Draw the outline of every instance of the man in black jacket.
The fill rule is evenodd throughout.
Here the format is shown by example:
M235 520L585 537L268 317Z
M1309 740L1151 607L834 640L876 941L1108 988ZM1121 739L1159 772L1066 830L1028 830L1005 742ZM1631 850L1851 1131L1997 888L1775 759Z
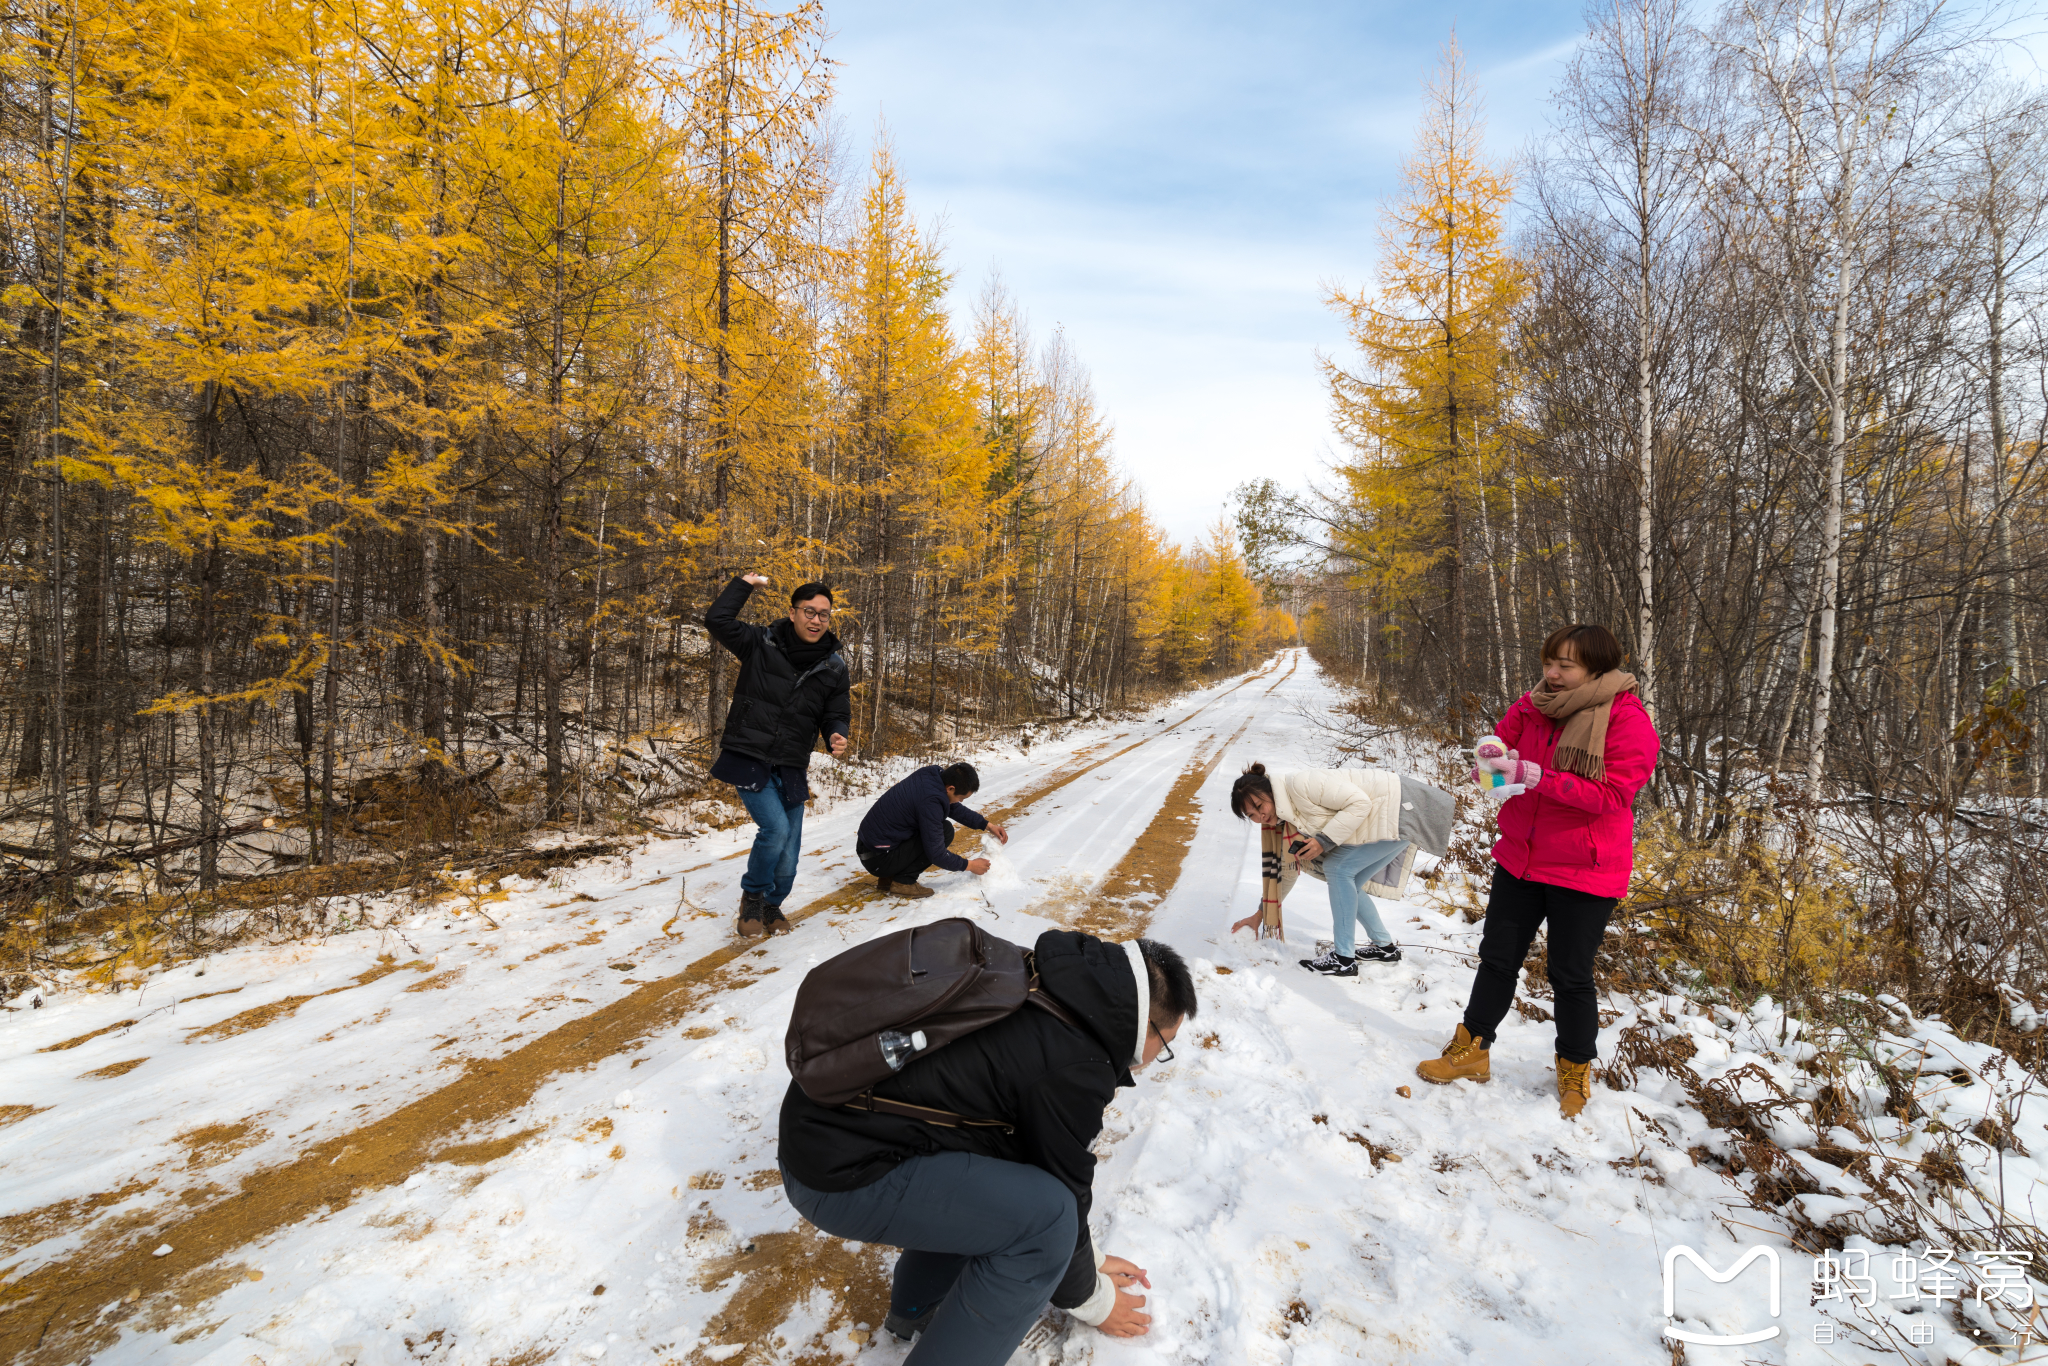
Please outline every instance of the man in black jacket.
M850 726L849 674L829 625L834 601L826 585L807 582L792 593L789 615L766 627L742 623L738 618L754 587L768 584L767 576L751 573L732 580L710 607L703 622L711 636L741 662L712 777L734 785L758 829L743 881L737 931L743 935L788 932L789 924L781 909L793 883L800 848L809 758L821 736L835 756L845 752Z
M1028 1007L915 1060L874 1089L874 1095L1003 1125L943 1127L893 1115L816 1104L792 1081L780 1111L779 1156L786 1197L806 1219L833 1236L900 1248L886 1327L900 1339L923 1335L904 1366L1003 1366L1048 1301L1112 1336L1137 1336L1150 1325L1134 1286L1150 1284L1146 1271L1121 1258L1097 1256L1089 1232L1095 1140L1117 1087L1135 1085L1132 1072L1159 1057L1197 1005L1192 977L1176 950L1150 940L1110 944L1077 931L1047 931L1033 949L1042 986L1079 1024Z
M857 832L856 855L867 870L877 876L879 891L912 898L928 897L933 892L916 881L925 868L936 865L947 870L986 874L991 866L988 858L965 859L948 851L954 834L953 820L993 835L1000 843L1007 844L1007 829L960 803L978 790L978 774L970 764L956 763L944 768L934 765L919 768L883 793L866 813Z

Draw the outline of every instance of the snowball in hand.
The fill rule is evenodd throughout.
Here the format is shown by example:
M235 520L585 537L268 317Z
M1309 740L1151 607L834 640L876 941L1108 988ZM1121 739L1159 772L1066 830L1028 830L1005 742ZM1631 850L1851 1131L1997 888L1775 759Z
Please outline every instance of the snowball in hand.
M981 849L979 856L989 860L989 871L982 876L984 885L989 892L1014 890L1023 886L1023 877L998 844Z

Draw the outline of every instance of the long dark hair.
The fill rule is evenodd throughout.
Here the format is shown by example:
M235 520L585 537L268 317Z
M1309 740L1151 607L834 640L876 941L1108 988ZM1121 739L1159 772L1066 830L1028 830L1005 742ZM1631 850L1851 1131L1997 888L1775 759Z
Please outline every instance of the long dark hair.
M1272 784L1263 763L1255 762L1245 768L1233 784L1230 796L1230 808L1234 817L1245 819L1244 803L1247 796L1255 793L1264 795L1270 803L1274 796Z

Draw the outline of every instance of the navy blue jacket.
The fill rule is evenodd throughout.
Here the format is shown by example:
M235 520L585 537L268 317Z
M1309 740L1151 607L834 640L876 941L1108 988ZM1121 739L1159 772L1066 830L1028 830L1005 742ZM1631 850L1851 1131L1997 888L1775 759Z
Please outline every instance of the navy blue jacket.
M921 839L929 863L949 871L963 871L968 861L948 849L945 821L949 818L976 830L987 829L987 819L979 813L947 799L941 766L921 767L883 793L865 815L858 830L858 840L872 848L888 848L913 839Z

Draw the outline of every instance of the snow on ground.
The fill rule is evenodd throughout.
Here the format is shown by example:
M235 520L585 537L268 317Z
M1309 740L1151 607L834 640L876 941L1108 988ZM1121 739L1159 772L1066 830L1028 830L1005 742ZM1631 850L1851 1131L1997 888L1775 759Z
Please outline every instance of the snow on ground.
M1228 814L1229 781L1252 758L1279 769L1327 763L1330 740L1311 723L1336 697L1304 654L1288 653L1257 675L1212 686L1148 715L1019 751L982 756L982 809L1006 813L1012 838L987 877L929 876L939 895L914 904L851 893L856 800L812 811L793 909L825 901L790 937L730 952L746 826L569 871L495 901L392 908L389 927L279 948L253 948L153 977L142 992L65 996L0 1021L0 1162L5 1351L26 1361L254 1363L901 1362L903 1348L876 1338L889 1255L808 1231L782 1198L774 1171L781 1040L802 971L851 943L914 923L967 914L1020 943L1076 915L1206 754L1192 838L1146 932L1180 947L1197 969L1203 1012L1108 1116L1095 1210L1100 1245L1151 1269L1155 1331L1123 1343L1052 1316L1020 1363L1665 1362L1662 1257L1679 1244L1725 1268L1751 1242L1782 1254L1783 1317L1769 1317L1760 1270L1723 1285L1681 1268L1679 1323L1694 1332L1783 1331L1752 1347L1691 1347L1691 1362L2013 1361L1972 1343L1967 1315L1885 1300L1855 1337L1816 1343L1817 1325L1856 1322L1843 1303L1810 1303L1810 1264L1690 1152L1726 1146L1669 1078L1646 1069L1628 1093L1599 1087L1580 1122L1557 1117L1548 1025L1509 1015L1488 1086L1428 1087L1411 1069L1442 1046L1459 1018L1479 928L1418 903L1383 908L1408 957L1348 981L1314 978L1294 965L1329 928L1321 886L1306 879L1288 905L1285 946L1226 933L1257 902L1257 833ZM1694 1069L1711 1079L1755 1063L1785 1074L1782 1019L1711 1014L1675 998L1614 1006L1602 1049L1638 1018L1695 1040ZM1931 1022L1902 1021L1896 1043L1981 1072L1988 1058ZM2014 1194L2040 1181L2033 1160L2007 1152L2000 1175ZM1807 1201L1855 1200L1840 1171L1832 1189ZM1939 1329L1927 1346L1904 1346L1911 1327ZM2019 1129L2048 1119L2029 1097Z

